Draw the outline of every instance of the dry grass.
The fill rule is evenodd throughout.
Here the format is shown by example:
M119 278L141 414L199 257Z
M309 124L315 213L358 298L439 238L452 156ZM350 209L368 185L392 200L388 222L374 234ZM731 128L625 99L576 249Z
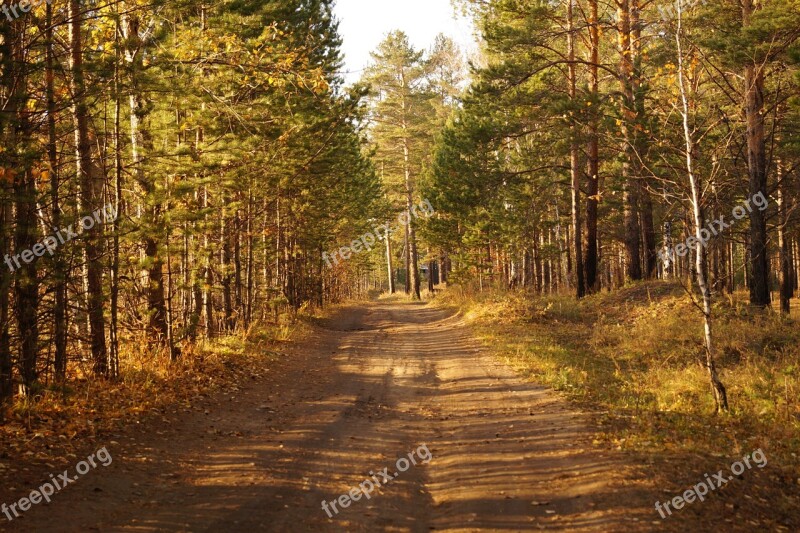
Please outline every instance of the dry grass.
M776 464L792 465L781 474L791 483L800 483L797 455L800 451L800 330L794 320L749 309L742 294L717 304L714 311L718 364L730 398L731 413L715 416L710 386L701 359L703 354L701 317L680 285L649 281L612 293L596 294L580 302L569 296L540 297L516 293L465 294L464 290L450 290L439 301L460 307L487 346L523 373L566 394L598 415L598 441L641 452L667 451L733 457L762 447Z
M245 332L201 343L184 352L179 361L171 363L167 354L149 352L145 349L146 343L131 340L125 343L120 358L120 379L108 380L87 377L87 361L73 361L69 369L70 377L66 385L43 388L31 399L19 398L6 408L4 424L0 424L0 459L8 459L10 463L34 459L52 463L85 447L86 443L107 432L115 432L125 425L142 421L148 417L156 417L167 411L194 409L195 401L221 390L234 394L246 383L269 371L269 362L275 358L282 342L288 341L297 328L304 328L301 322L283 321L279 324L259 324Z

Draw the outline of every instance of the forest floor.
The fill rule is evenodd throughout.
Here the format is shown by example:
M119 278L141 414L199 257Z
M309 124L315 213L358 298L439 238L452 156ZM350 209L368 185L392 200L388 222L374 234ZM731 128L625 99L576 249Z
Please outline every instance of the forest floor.
M581 412L559 394L520 377L481 347L461 314L451 310L393 299L340 308L330 318L313 319L297 342L284 345L279 356L266 359L262 371L237 387L193 400L190 408L177 408L98 435L71 459L52 464L33 462L0 487L0 503L13 503L67 467L73 477L77 461L104 445L114 462L93 469L53 496L51 504L38 504L10 523L0 514L1 531L421 531L436 530L459 531L682 531L713 523L714 514L702 512L707 500L662 521L653 505L677 495L658 483L671 469L684 478L689 466L642 460L641 456L596 442L597 418ZM382 470L393 479L364 497L351 490L369 481L384 481ZM753 524L726 523L726 531L752 530ZM349 493L359 500L342 505L339 496ZM398 459L413 453L416 464L402 464ZM331 517L321 506L327 501Z
M800 348L797 309L790 318L749 308L746 293L718 297L713 312L717 365L728 392L730 412L716 415L704 364L701 315L679 282L652 281L633 284L613 292L599 293L578 301L571 295L539 296L522 292L493 291L465 294L459 288L445 292L437 301L458 309L484 347L521 375L558 391L579 409L591 414L595 446L621 451L629 461L643 465L659 490L658 501L663 504L710 477L717 486L702 502L695 500L665 519L665 527L722 528L727 531L800 531ZM746 456L752 466L740 466Z

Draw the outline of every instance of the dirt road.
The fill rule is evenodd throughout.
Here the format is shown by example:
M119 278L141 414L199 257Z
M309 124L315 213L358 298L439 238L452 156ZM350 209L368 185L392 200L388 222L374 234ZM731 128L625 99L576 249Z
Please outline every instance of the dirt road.
M523 380L482 352L458 316L427 306L386 300L346 309L315 327L315 333L296 345L269 370L268 378L250 383L245 390L205 400L202 412L193 411L165 424L152 424L135 436L110 440L107 446L115 461L108 467L93 470L55 496L51 505L38 505L13 522L0 525L13 531L422 531L534 531L539 529L573 531L633 531L654 529L651 501L626 465L590 445L587 420L551 392ZM381 483L383 468L392 481L368 494L356 491L345 509L339 498L369 480ZM413 452L416 465L404 461Z

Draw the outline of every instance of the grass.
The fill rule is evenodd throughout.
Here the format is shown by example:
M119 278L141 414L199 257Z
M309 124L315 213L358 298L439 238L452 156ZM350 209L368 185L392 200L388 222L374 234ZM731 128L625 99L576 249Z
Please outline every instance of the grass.
M170 362L168 354L163 351L156 353L141 349L147 344L130 339L123 344L120 356L120 377L116 380L97 379L89 375L86 361L72 361L69 368L70 379L63 385L41 386L33 397L17 397L14 402L6 406L0 429L0 459L9 459L11 464L23 457L53 462L86 445L84 440L95 440L99 435L115 432L123 426L176 409L192 409L197 399L224 390L229 393L237 393L241 386L268 371L269 364L277 355L280 344L289 340L304 324L283 318L278 324L257 324L246 331L200 343L185 350L178 362Z
M800 330L795 320L749 309L742 294L714 305L714 331L718 366L732 406L729 414L714 415L714 404L707 375L701 361L703 356L701 316L681 286L660 281L634 284L617 292L594 295L579 302L570 296L539 297L521 293L467 293L463 289L446 292L439 301L461 308L486 346L523 374L560 391L598 417L597 442L643 452L691 453L719 457L734 457L763 447L771 461L785 466L783 475L789 483L800 483L797 455L800 451Z

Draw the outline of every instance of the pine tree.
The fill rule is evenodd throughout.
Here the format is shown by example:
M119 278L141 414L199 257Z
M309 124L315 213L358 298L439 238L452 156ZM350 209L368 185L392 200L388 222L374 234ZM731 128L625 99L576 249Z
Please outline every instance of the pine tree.
M376 147L376 161L381 166L385 183L393 200L402 203L409 221L405 228L406 291L418 300L421 296L416 222L411 214L417 194L417 183L422 172L423 164L431 145L430 119L433 115L432 94L427 89L426 66L422 51L414 50L404 33L397 31L389 34L372 55L374 63L367 72L363 81L371 87L372 106L369 117L373 123L371 134Z

